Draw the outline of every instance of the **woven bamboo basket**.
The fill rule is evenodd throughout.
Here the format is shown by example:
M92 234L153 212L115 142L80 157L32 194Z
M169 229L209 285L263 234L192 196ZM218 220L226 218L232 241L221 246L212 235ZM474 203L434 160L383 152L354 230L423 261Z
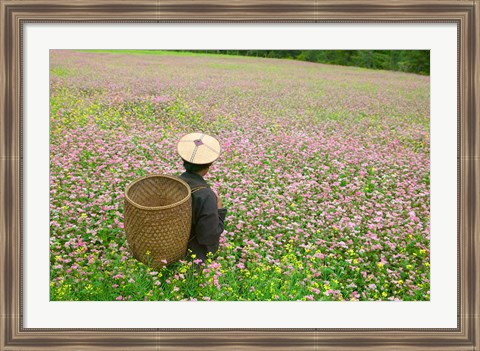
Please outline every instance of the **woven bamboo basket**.
M153 268L158 268L183 258L186 253L191 225L191 195L189 185L179 178L166 175L149 175L139 178L128 185L125 191L125 201L124 220L127 243L130 251L136 259Z

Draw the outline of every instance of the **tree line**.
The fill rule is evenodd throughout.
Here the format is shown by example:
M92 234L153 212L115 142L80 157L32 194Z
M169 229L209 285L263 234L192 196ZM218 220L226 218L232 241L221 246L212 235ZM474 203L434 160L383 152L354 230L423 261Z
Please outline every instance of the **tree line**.
M249 56L272 58L290 59L320 63L348 66L354 66L375 69L409 72L426 75L430 74L430 50L203 50L200 52L219 54Z

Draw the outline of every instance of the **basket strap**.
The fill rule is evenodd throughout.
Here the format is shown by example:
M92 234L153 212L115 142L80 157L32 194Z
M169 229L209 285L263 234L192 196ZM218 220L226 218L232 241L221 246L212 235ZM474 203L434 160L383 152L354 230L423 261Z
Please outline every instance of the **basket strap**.
M198 186L191 188L191 193L193 193L199 190L206 188L206 186L200 185L202 186Z
M206 186L201 185L199 186L198 186L191 188L191 193L193 193L199 190L206 188ZM190 242L197 236L195 235L191 237L188 242Z

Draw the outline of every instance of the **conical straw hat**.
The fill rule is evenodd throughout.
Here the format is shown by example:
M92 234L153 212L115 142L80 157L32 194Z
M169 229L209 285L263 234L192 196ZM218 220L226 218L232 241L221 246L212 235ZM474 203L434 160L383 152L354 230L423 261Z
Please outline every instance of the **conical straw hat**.
M193 164L208 164L213 162L219 157L221 149L218 141L214 137L201 133L192 133L184 136L178 141L177 148L178 152L182 159Z

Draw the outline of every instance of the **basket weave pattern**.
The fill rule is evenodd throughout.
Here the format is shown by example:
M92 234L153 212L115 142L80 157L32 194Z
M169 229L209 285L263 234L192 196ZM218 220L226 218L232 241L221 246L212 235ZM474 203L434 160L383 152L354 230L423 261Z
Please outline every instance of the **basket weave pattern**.
M185 255L187 248L191 225L191 200L190 189L187 183L178 178L165 175L149 175L136 180L127 187L125 193L125 203L124 222L128 246L131 252L136 259L154 268L165 266L165 260L169 263L182 259Z

